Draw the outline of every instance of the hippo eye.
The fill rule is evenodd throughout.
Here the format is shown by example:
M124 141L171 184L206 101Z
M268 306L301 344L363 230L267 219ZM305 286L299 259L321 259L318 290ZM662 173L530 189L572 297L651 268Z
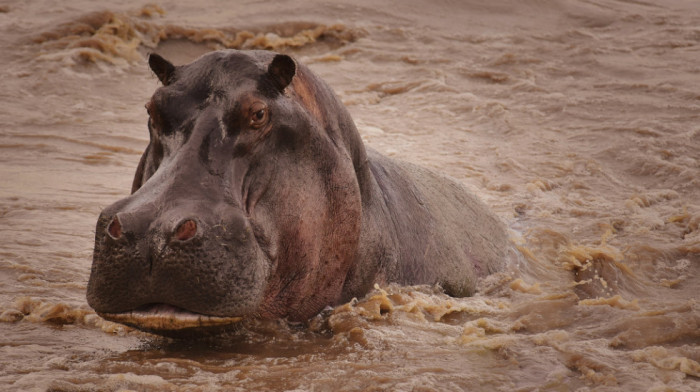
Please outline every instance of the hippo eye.
M268 119L268 111L267 106L259 102L252 105L250 111L250 126L257 129L265 125Z
M149 117L148 123L149 127L149 130L154 131L158 134L162 132L165 127L164 121L159 112L156 106L153 101L149 101L145 106L147 110Z

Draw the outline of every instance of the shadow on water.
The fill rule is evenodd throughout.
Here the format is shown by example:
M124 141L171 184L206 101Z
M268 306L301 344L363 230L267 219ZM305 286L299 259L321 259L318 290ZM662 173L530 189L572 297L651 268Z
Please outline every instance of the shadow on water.
M306 355L323 356L335 356L348 350L347 345L341 344L326 330L315 330L306 323L292 323L281 320L255 321L245 321L226 330L205 336L193 336L178 338L164 337L150 334L143 338L139 347L115 355L115 360L153 360L165 358L176 358L207 362L221 360L243 360L249 357L261 359L268 358L292 358Z

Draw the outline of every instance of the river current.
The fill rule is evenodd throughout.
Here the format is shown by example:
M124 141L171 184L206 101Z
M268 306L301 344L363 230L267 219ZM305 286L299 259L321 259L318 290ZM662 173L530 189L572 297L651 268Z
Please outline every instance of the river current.
M317 2L306 0L238 2L211 0L185 2L3 0L0 4L0 358L0 390L17 391L213 391L457 391L698 391L700 382L700 4L692 0L632 1L628 0L360 1ZM349 108L365 143L390 156L426 166L456 178L486 202L509 227L512 239L523 256L521 262L480 282L477 296L452 299L433 287L376 286L367 296L327 310L307 323L246 320L240 332L205 340L167 340L102 320L86 305L85 292L90 269L96 219L101 209L128 194L136 165L148 142L146 102L159 83L146 64L145 54L156 51L179 65L213 49L271 49L291 54L325 79Z

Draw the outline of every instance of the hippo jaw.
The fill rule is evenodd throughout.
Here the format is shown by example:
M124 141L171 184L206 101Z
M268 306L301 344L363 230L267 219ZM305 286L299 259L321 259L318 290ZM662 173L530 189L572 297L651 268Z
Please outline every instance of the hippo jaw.
M241 321L244 317L226 317L210 316L193 312L167 304L153 304L151 305L143 306L131 311L118 313L106 313L98 312L97 314L106 320L123 324L142 330L166 336L180 336L195 331L199 334L206 330L215 331L219 331L224 327L230 326Z

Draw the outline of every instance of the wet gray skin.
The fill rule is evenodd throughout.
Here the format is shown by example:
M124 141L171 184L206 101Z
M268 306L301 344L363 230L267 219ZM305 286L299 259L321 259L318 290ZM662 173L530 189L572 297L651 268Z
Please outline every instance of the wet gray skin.
M93 264L87 291L88 303L104 318L163 335L176 335L183 331L198 333L230 325L243 318L285 318L296 321L306 320L324 308L363 295L376 283L439 284L452 296L472 295L478 278L503 268L514 255L504 227L476 197L452 180L418 166L390 159L364 146L347 110L327 85L304 66L285 55L264 51L228 51L211 52L190 64L176 67L158 55L150 55L149 65L163 84L148 102L150 142L139 163L130 196L104 209L97 222Z

